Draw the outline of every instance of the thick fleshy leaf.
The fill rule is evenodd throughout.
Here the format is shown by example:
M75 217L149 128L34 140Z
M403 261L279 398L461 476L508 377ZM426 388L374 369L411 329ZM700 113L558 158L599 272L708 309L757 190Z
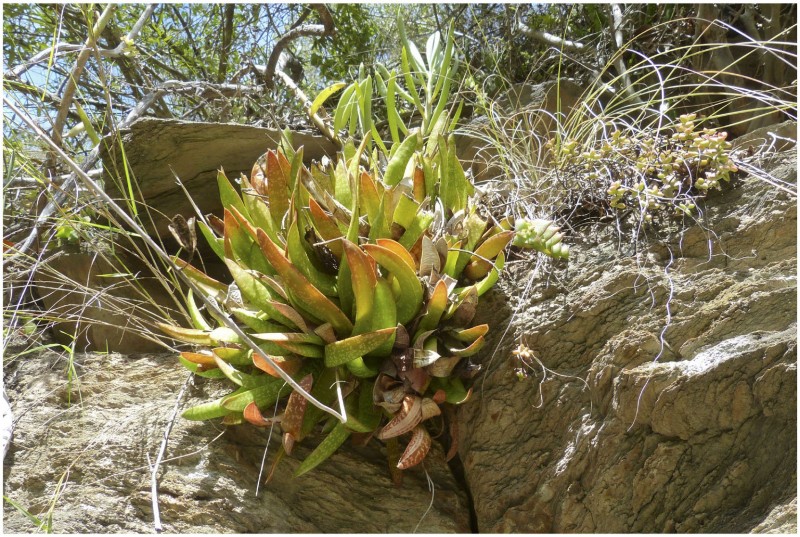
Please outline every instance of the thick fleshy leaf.
M402 180L407 165L417 147L419 136L417 132L412 132L406 138L398 147L388 162L383 178L383 182L389 186L394 186Z
M213 251L220 259L224 259L223 243L221 238L216 236L208 225L202 221L198 221L198 226L202 234Z
M296 218L289 227L287 231L287 247L288 257L292 264L300 270L309 282L326 296L332 297L337 295L336 282L335 277L320 270L312 263L302 244Z
M406 229L410 227L419 209L420 204L406 195L400 195L393 214L393 221L396 222Z
M239 346L234 347L217 347L211 350L215 356L233 365L249 365L251 362L251 349Z
M303 360L301 358L290 356L283 357L270 355L270 358L277 368L279 368L290 375L294 375L299 371L303 364ZM267 360L264 356L259 353L252 354L252 361L254 366L271 376L277 378L281 378L280 375L272 365Z
M284 343L298 343L322 346L324 343L323 339L319 336L313 333L290 333L257 333L251 334L251 337L263 341L267 341L281 344Z
M242 197L243 203L254 226L264 228L272 236L274 232L272 228L272 221L265 196L257 191L248 178L243 173L240 178L242 186Z
M309 282L295 266L280 252L276 246L262 230L258 230L258 240L266 257L283 279L286 289L295 303L306 311L309 315L324 322L329 322L334 328L339 336L351 333L353 325L342 311Z
M268 302L272 301L273 297L269 289L251 272L243 268L236 262L230 259L225 259L225 263L229 270L245 302L260 310L264 310Z
M284 433L283 446L287 454L291 454L292 449L294 442L302 439L301 431L308 400L299 393L293 390L288 399L284 416L281 422L281 427ZM313 379L313 375L309 374L299 381L299 385L307 392L311 390Z
M294 477L298 477L308 472L323 462L333 454L347 439L351 433L342 423L338 423L325 439L316 448L298 467L294 473Z
M190 288L187 293L186 305L193 325L197 329L210 331L212 327L205 319L199 309L194 299L192 290Z
M410 252L398 242L391 239L377 239L376 244L389 250L396 254L412 271L416 272L417 268L416 262Z
M467 343L471 343L480 337L485 336L488 332L489 328L489 324L481 324L462 330L452 332L452 336L458 340Z
M325 346L325 365L328 367L336 367L356 359L362 357L382 344L390 338L395 332L396 328L393 327L358 335L348 338L340 340Z
M345 365L350 372L356 377L361 378L374 378L377 374L379 370L379 364L374 361L376 360L367 360L361 357L359 357L346 363Z
M288 333L264 333L250 335L255 339L276 345L281 349L302 356L312 358L321 358L325 355L322 346L323 340L314 334ZM286 353L264 344L264 348L270 349L271 353L279 355L286 355Z
M399 241L399 242L405 249L409 250L413 248L414 246L429 228L434 219L434 215L428 211L420 210L410 225L405 231Z
M419 464L423 460L430 449L431 445L431 438L424 426L419 425L413 430L411 438L407 447L397 464L397 468L404 470Z
M216 367L214 356L206 351L207 352L196 353L198 352L181 352L180 355L183 359L195 364L207 365L212 365Z
M289 208L290 184L291 163L286 158L283 153L270 150L266 155L266 174L267 182L266 187L269 200L269 207L274 229L278 230L282 229L282 222Z
M229 380L240 386L247 388L254 388L268 384L274 381L273 377L262 375L255 376L246 374L238 370L216 354L214 354L214 359L217 366Z
M354 431L367 433L374 431L379 425L382 415L380 409L374 405L372 395L375 382L363 381L359 388L358 397L348 397L348 419L345 426Z
M245 408L242 413L242 417L249 423L258 427L263 427L272 426L275 422L274 420L265 418L258 408L258 407L255 403L251 402Z
M224 172L220 169L218 172L217 178L218 186L220 194L220 198L223 208L228 209L231 207L235 207L241 214L246 215L248 214L247 210L243 202L238 193L226 176Z
M494 264L489 261L496 257L506 246L514 236L514 232L510 231L504 231L486 239L475 251L464 271L464 275L473 280L477 280L484 277L491 269Z
M224 374L214 365L213 367L194 363L186 359L182 356L179 356L180 363L187 369L196 375L206 378L210 378L214 379L219 378L224 378Z
M319 93L312 103L308 110L308 115L313 116L326 101L334 94L348 85L344 82L337 82L327 87L321 91Z
M310 218L315 229L330 250L341 260L343 253L341 243L338 239L344 236L334 221L313 198L309 198Z
M180 258L172 256L172 259L184 274L197 285L210 297L220 301L224 298L228 290L228 286L208 276L204 273Z
M158 322L155 325L168 336L176 340L191 344L208 346L213 344L213 340L210 332L203 330L185 328Z
M200 404L185 410L182 414L183 418L188 420L197 421L207 420L232 414L234 412L224 407L222 403L226 398L238 395L247 390L240 388L227 396L216 400Z
M397 319L396 302L390 285L385 278L378 278L375 290L375 297L373 305L373 313L371 317L370 331L374 331L397 326ZM382 344L373 350L367 353L366 356L388 356L391 352L396 340L396 333Z
M397 296L397 321L402 324L406 324L414 318L421 306L423 294L422 286L415 272L401 256L386 247L366 244L362 248L397 280L400 292Z
M439 280L434 289L428 302L426 312L420 321L417 330L417 334L432 330L437 327L444 312L447 306L448 298L447 286L444 280Z
M256 332L278 332L286 330L286 327L276 323L271 322L263 311L232 307L230 311L238 321L244 323L247 327Z
M432 378L430 389L435 390L442 389L446 395L446 402L453 404L461 404L467 401L472 393L472 389L466 390L460 378Z
M380 205L381 197L374 181L369 173L363 170L360 174L359 203L362 211L365 211L370 224L374 224L378 216L378 210Z
M471 356L475 354L484 346L485 342L484 337L480 336L473 342L466 347L462 348L447 347L448 352L453 356L462 357L466 357Z
M372 313L377 277L373 261L358 246L344 239L343 246L349 269L352 292L354 297L355 316L354 333L364 332L370 325L370 317Z
M231 411L242 412L247 405L253 402L260 407L265 407L274 403L284 391L288 391L289 388L281 389L287 386L283 379L265 376L268 382L260 386L229 395L222 399L221 403L224 408Z

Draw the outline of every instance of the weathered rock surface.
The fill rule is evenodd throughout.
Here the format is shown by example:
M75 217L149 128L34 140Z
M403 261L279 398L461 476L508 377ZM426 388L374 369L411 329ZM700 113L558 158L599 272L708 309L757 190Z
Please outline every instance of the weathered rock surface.
M53 531L59 533L153 533L149 461L155 461L167 423L187 374L171 353L133 356L88 354L75 356L80 381L71 392L71 405L67 404L65 361L52 352L40 356L19 358L3 371L16 422L12 446L4 462L4 494L33 513L45 513L54 499ZM166 533L201 533L334 532L405 533L414 531L440 533L470 531L467 497L454 480L437 445L424 464L434 487L433 504L423 468L406 472L402 487L394 487L377 441L363 448L345 447L324 464L298 480L291 476L300 459L284 457L271 482L254 494L268 432L248 425L225 429L206 422L191 422L178 417L170 434L164 462L160 466L158 486L160 515ZM224 395L215 391L224 383L199 380L187 390L183 407ZM6 504L3 519L5 532L33 532L36 527L18 511ZM279 445L277 429L264 473L265 477ZM305 444L295 447L301 459L311 451Z
M493 359L485 358L488 372L476 390L476 399L459 410L460 451L481 532L689 532L796 531L797 386L796 267L796 198L752 177L711 196L706 208L707 226L693 226L670 241L622 253L615 251L616 237L610 230L588 238L574 238L568 270L555 272L548 283L535 279L528 293L524 292L533 275L529 266L514 266L491 300L509 301L517 313L508 337L499 343L504 317L491 312L484 318L494 326ZM767 168L774 177L796 185L796 154L792 151L773 157ZM526 380L518 380L513 368L521 366L510 353L521 338L541 362L531 361ZM483 312L501 311L489 303Z
M281 139L280 131L247 125L191 122L142 117L117 135L106 139L102 158L106 173L106 188L113 198L123 198L111 177L120 177L124 184L126 176L120 142L124 147L124 155L134 176L134 193L150 207L158 236L169 236L167 227L171 218L178 213L187 218L196 213L185 193L176 183L175 174L179 177L203 214L222 211L216 179L217 172L221 167L232 181L239 178L240 173L250 174L254 161L269 149L276 148ZM304 158L308 161L335 153L335 146L324 137L296 132L292 134L294 147L304 146Z

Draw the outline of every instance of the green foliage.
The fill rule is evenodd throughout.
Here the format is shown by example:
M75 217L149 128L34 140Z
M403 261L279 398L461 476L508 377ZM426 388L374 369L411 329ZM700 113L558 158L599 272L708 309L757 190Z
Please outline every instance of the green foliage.
M471 197L474 191L457 159L446 107L457 62L451 28L445 39L437 33L428 40L424 55L406 38L403 53L408 68L389 77L395 89L421 115L421 124L387 146L371 143L376 130L372 109L372 75L364 75L342 91L334 118L346 117L339 127L361 137L358 149L348 140L334 162L307 168L300 161L303 151L270 151L257 161L249 178L242 177L241 197L222 173L218 180L224 207L223 225L210 240L235 279L228 287L187 265L183 271L235 316L260 347L248 350L233 332L204 317L191 298L187 301L194 329L163 325L162 330L175 339L204 347L198 352L183 352L180 360L193 372L205 374L217 369L238 388L228 396L187 410L186 419L223 418L225 423L248 422L262 427L273 423L262 415L285 396L275 366L307 384L312 395L325 405L343 399L346 416L297 470L299 476L327 459L353 433L376 433L384 441L409 432L412 438L397 465L402 470L422 461L431 443L422 421L441 413L440 404L461 404L469 398L467 360L484 346L488 325L473 325L479 298L496 282L505 260L504 250L516 235L510 219L494 225L478 214ZM305 400L296 393L289 396L282 423L285 453L326 417L317 410L305 410ZM519 220L519 246L535 248L554 257L568 256L553 223ZM326 89L317 105L334 93ZM389 422L381 428L382 414Z

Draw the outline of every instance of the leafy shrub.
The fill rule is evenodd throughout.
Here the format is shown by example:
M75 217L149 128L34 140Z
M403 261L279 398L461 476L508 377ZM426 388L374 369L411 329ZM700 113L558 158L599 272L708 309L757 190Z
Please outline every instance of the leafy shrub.
M256 346L252 349L230 328L206 318L190 292L186 300L194 328L161 325L163 331L177 340L200 346L200 350L181 352L180 361L199 376L228 379L238 387L226 397L185 410L183 417L196 420L220 418L227 424L272 425L279 418L264 416L286 400L280 420L284 452L290 454L295 443L312 434L327 415L319 407L310 405L302 393L290 390L277 368L294 378L318 403L340 406L343 422L328 416L327 436L294 472L301 476L327 458L353 433L367 440L373 435L390 444L391 464L402 471L419 463L432 445L424 421L441 414L441 405L464 403L471 393L467 382L475 373L468 360L483 347L489 325L473 323L479 299L497 282L509 243L566 259L569 252L552 222L504 219L496 222L482 215L471 199L474 190L456 156L451 117L444 111L456 65L451 29L446 41L435 33L427 42L425 59L407 39L403 49L403 89L396 73L364 75L345 89L343 83L327 90L309 108L312 115L335 90L344 90L333 118L336 137L361 135L359 146L347 139L334 161L303 166L303 149L293 150L287 139L279 151L269 151L256 162L249 177L241 177L241 196L222 172L217 176L225 217L199 222L200 230L234 278L229 286L182 262L184 273L241 325ZM373 79L385 101L392 149L381 141L371 112ZM422 124L417 128L406 127L395 101L397 95L418 112ZM410 439L402 455L396 445L397 438L410 433Z

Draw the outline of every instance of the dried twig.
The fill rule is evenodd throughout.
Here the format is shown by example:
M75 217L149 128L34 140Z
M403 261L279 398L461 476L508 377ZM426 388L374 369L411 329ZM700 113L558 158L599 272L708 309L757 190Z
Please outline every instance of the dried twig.
M166 449L171 431L174 425L180 406L181 401L186 390L193 378L193 373L190 373L183 385L176 399L174 408L172 414L167 422L167 426L164 432L160 448L154 464L150 466L151 472L151 493L154 521L154 527L156 532L162 532L162 528L158 503L157 478L158 469L163 459Z

